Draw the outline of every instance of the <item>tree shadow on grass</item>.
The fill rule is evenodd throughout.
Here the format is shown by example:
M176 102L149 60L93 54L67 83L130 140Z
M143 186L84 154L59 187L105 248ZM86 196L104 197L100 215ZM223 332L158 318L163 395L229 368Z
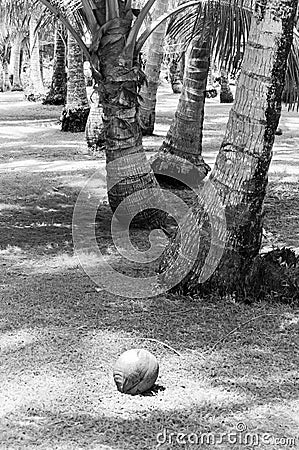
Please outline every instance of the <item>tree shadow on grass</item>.
M2 203L0 197L0 223L1 229L0 250L4 250L8 247L15 247L29 252L32 256L45 253L72 252L73 245L72 240L72 226L73 212L80 190L90 175L90 171L82 171L78 174L64 172L60 175L54 175L41 173L4 176L1 181ZM110 229L111 213L108 204L100 205L101 228L104 224L103 243L105 248L105 231ZM99 195L104 191L99 188ZM22 182L23 190L19 190Z
M256 402L293 398L298 390L298 377L296 378L298 359L295 350L298 316L291 308L279 305L251 307L218 300L217 304L210 300L159 297L155 299L123 299L103 291L96 293L92 282L77 269L72 268L63 274L49 274L20 278L18 286L2 288L2 307L0 320L4 341L8 343L2 358L3 367L17 378L21 377L20 368L31 376L35 370L47 372L53 368L66 376L87 377L87 385L90 371L95 371L93 376L111 378L113 363L121 352L133 347L146 348L153 352L160 362L163 377L157 382L168 389L178 383L189 386L191 379L204 376L215 389L220 386L228 391L239 391L248 396L254 396ZM278 314L273 316L261 317L225 339L226 335L237 326L251 318L263 314ZM104 384L102 393L112 388ZM181 357L174 352L179 350ZM181 396L177 392L178 402Z
M140 409L138 416L128 410L126 419L123 412L119 410L120 405L115 403L115 410L113 415L108 416L99 411L92 414L54 412L50 410L29 409L18 412L22 420L17 416L7 417L3 424L9 420L10 429L3 429L2 444L9 444L13 450L15 445L32 448L62 449L66 448L123 450L156 449L179 449L183 448L192 449L199 447L208 450L209 448L242 449L247 444L256 442L260 439L259 448L264 449L275 448L269 446L269 442L262 442L263 433L279 438L296 436L295 422L290 416L284 416L282 408L276 412L275 405L270 405L266 415L262 419L251 417L255 410L254 406L243 404L230 404L229 409L220 405L208 403L200 406L191 406L187 408L173 407L163 411L164 406ZM249 427L240 431L240 426Z

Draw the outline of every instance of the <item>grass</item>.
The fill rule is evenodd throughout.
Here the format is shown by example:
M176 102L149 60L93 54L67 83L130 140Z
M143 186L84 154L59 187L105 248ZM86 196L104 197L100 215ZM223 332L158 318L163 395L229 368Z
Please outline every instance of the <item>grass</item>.
M0 249L0 350L1 354L0 393L0 449L89 449L113 450L221 448L227 450L254 448L253 436L259 436L259 449L290 448L299 444L298 345L299 310L285 304L257 302L250 306L216 298L205 299L165 295L153 298L133 299L115 296L94 283L83 270L73 253L72 232L72 213L80 189L97 167L103 167L103 161L95 161L87 155L83 134L61 134L56 123L61 111L20 102L20 97L0 94L0 111L10 111L0 131L0 220L1 226ZM281 123L283 135L277 139L266 202L265 247L279 243L298 248L298 181L296 161L298 132L298 115L284 112ZM160 364L160 374L152 395L130 396L117 392L112 376L113 363L122 351L136 347L145 347L156 355ZM212 164L224 130L229 107L212 101L207 106L205 158ZM102 204L98 215L97 238L102 252L111 260L115 255L110 234L111 213L106 201L105 185L96 188ZM157 148L173 114L177 98L162 90L160 94L157 133L153 138L145 138L145 144L151 151ZM132 238L141 247L147 247L148 232L136 229ZM211 433L219 440L213 444L200 441L202 433ZM36 116L42 118L48 126L33 122ZM123 271L122 260L116 260L116 267ZM220 433L232 433L220 442ZM98 264L92 258L89 265Z

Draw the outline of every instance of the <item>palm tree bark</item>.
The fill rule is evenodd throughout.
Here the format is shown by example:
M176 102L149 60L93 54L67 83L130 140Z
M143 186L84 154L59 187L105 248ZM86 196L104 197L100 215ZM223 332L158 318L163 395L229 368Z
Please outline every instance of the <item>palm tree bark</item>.
M11 70L13 77L12 87L12 91L21 91L23 90L20 77L20 73L21 45L23 36L21 32L17 32L11 49Z
M65 62L66 57L65 44L65 40L63 36L65 34L63 25L58 21L55 27L55 38L54 59L53 72L50 90L44 99L43 104L60 105L64 105L66 101L66 66Z
M281 114L281 97L284 85L288 54L292 43L293 29L298 0L286 0L282 3L271 0L264 0L255 5L250 31L240 75L237 85L235 101L230 113L225 135L209 181L205 184L200 196L206 199L205 209L210 216L210 222L218 231L217 238L211 243L210 254L206 257L210 241L208 237L202 244L191 271L176 288L188 291L210 292L216 290L223 294L237 293L239 297L246 297L252 285L252 276L261 244L262 230L263 205L267 184L267 175L272 156L272 150L275 134ZM189 247L187 252L177 258L180 247L178 236L166 252L160 269L167 267L175 278L180 272L180 266L185 264L198 236L197 226L189 228ZM220 215L216 200L221 200L226 216L226 223L219 219ZM203 216L202 209L194 207L198 221L202 224ZM203 284L204 274L209 268L215 273ZM224 246L224 252L219 266L215 255ZM169 280L161 275L161 282L169 285ZM201 230L210 234L208 227L201 226ZM190 223L190 217L186 216L185 224Z
M109 203L117 218L125 223L140 211L139 219L148 225L155 225L160 222L160 214L146 207L153 198L159 202L161 197L158 184L147 160L142 144L142 136L141 129L138 119L138 88L140 73L138 62L125 44L131 29L133 17L131 13L121 1L119 5L119 11L115 12L110 4L106 1L107 12L111 25L107 27L100 41L95 35L92 44L92 69L103 111L104 135L105 136L107 181Z
M67 87L67 98L66 105L62 112L61 119L61 127L62 131L75 132L84 132L90 109L87 95L83 65L83 54L78 44L69 31L68 32L67 58L68 64Z
M156 99L163 56L163 47L166 28L166 22L165 22L157 28L151 35L148 42L148 49L146 59L145 73L146 77L146 83L144 83L140 91L141 100L139 110L139 117L143 135L152 135L154 130L155 120ZM169 6L169 0L158 0L155 5L155 9L153 13L153 20L161 16L166 12Z
M0 89L4 92L11 90L11 84L9 78L9 66L7 61L5 60L3 61L2 62L2 71L1 69L2 75L1 79L2 89Z
M152 164L153 170L158 173L166 168L167 172L176 179L185 180L189 183L198 184L206 175L210 169L204 161L202 157L202 140L204 113L205 97L210 58L210 42L209 38L204 41L200 38L193 42L189 50L189 54L183 86L174 120L161 147ZM186 160L185 169L181 170L182 158Z
M39 39L38 33L36 30L38 22L37 16L32 12L30 19L29 26L30 53L30 66L29 85L26 89L26 97L30 100L38 100L43 97L44 93L44 87L42 78L40 62Z

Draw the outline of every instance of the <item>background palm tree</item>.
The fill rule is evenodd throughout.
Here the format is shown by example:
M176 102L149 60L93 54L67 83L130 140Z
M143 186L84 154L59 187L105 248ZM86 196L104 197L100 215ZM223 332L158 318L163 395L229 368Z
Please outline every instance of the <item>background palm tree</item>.
M9 78L9 61L10 49L9 38L6 32L5 28L0 29L0 61L1 83L1 91L5 92L11 89L11 84Z
M186 291L212 292L217 290L221 295L237 293L238 298L247 298L253 283L254 263L260 249L262 233L262 210L267 184L267 178L275 135L281 112L281 98L284 87L288 56L292 43L294 23L298 0L287 0L282 10L273 0L267 0L261 5L257 3L252 18L249 38L246 47L240 77L237 85L235 102L231 110L224 138L208 183L204 185L201 195L205 200L205 209L209 214L212 225L217 231L217 238L210 242L211 231L204 223L204 214L202 209L194 205L194 211L201 225L203 236L200 249L192 270L177 288ZM198 234L198 229L189 224L188 242L189 247L184 255L179 254L180 245L178 236L166 252L160 269L167 267L173 281L180 271L180 267L188 262L193 247L199 243L194 241ZM215 257L224 246L224 253L219 266L215 268ZM226 216L226 226L222 219L218 201L220 197ZM202 285L201 282L209 270L215 270L211 278ZM169 278L161 276L162 282L168 284ZM186 216L185 223L187 229L191 218ZM211 244L211 252L206 253Z
M232 92L229 85L229 76L228 71L224 68L222 67L220 71L220 103L232 103L234 100Z
M29 22L29 53L30 57L29 78L29 84L26 86L25 93L28 100L35 101L40 99L44 97L45 91L42 76L40 60L40 49L38 27L40 16L40 10L38 9L32 8L30 15Z
M11 51L11 56L10 60L12 79L12 91L19 91L23 90L21 81L20 76L21 65L20 65L22 41L24 37L23 32L21 31L17 31L12 42Z
M77 132L84 132L90 109L87 95L83 63L83 52L79 45L70 32L68 30L67 45L67 64L68 68L67 79L67 95L65 108L63 109L61 117L61 127L62 131Z
M166 166L170 177L174 179L172 183L176 184L176 179L195 185L201 182L210 170L202 157L202 142L205 100L212 48L216 50L214 57L219 59L221 64L225 59L230 65L232 61L231 54L240 51L241 44L248 32L248 16L252 11L244 8L242 2L236 4L224 1L222 5L210 3L205 3L199 6L197 11L189 13L187 24L184 16L173 20L169 28L168 33L172 40L176 38L182 40L186 43L190 42L182 90L175 116L165 139L157 155L153 158L152 167L158 178L162 168L164 173ZM226 42L235 42L229 48ZM235 24L237 20L239 25L237 31ZM194 27L189 26L191 20ZM239 33L238 40L234 37Z
M43 105L44 104L64 105L66 101L66 34L63 26L58 20L55 24L55 32L54 59L53 72L50 90L43 101Z
M187 59L187 63L182 90L175 116L165 139L157 155L153 158L152 167L158 179L163 167L163 173L166 170L170 177L176 180L184 181L188 184L197 185L207 174L210 168L204 161L202 157L202 137L204 114L205 94L209 69L211 38L210 33L206 33L206 39L198 38L191 43ZM183 159L187 162L182 164Z
M141 100L139 110L139 117L143 135L152 135L154 130L155 120L156 98L159 82L160 73L164 50L164 41L167 23L165 21L153 32L149 38L147 47L145 71L146 81L142 86L140 92ZM167 11L170 4L170 0L157 0L152 15L154 20L161 16Z
M92 154L97 157L102 156L105 151L104 125L103 120L103 109L99 101L98 92L94 91L91 96L90 101L90 112L87 121L85 131L86 138L87 144Z

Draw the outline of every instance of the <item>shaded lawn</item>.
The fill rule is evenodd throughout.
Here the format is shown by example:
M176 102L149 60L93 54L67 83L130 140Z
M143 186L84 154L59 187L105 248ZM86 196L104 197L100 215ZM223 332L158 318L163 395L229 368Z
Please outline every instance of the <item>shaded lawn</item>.
M93 161L87 154L83 135L61 135L55 123L58 116L52 117L46 133L36 126L31 135L14 125L25 140L21 154L17 152L19 145L13 134L0 141L0 181L0 217L1 227L0 250L0 325L1 329L0 448L89 449L152 449L157 446L157 434L167 428L167 436L159 434L160 449L182 448L175 433L222 433L235 432L238 423L246 424L248 433L268 433L277 439L294 438L299 444L298 355L298 335L299 311L286 305L258 303L252 306L240 305L228 300L165 296L149 299L128 299L114 296L94 284L83 271L73 254L71 229L73 208L78 194L84 183L97 167L103 168L103 161ZM299 131L294 126L294 115L283 117L284 134L280 139L274 162L266 202L265 245L280 243L298 247L298 178L296 174L296 141ZM147 348L157 355L160 363L160 374L154 395L130 397L117 392L112 379L112 367L117 356L126 349L141 346ZM206 124L207 156L212 161L224 130L229 106L210 103ZM102 203L97 220L97 236L102 251L114 256L110 232L111 215L106 199L105 186L94 187ZM149 149L156 148L173 114L177 96L171 96L167 110L166 95L162 90L159 106L157 135L144 141ZM147 230L133 230L133 241L139 246L147 245ZM293 441L283 444L273 442L259 442L262 449L290 448ZM251 447L225 441L211 446L226 449L242 449ZM228 337L230 331L254 317L264 315L246 324ZM181 357L160 343L165 342L181 353ZM34 105L36 113L47 115L42 106ZM22 118L26 117L26 105L22 104ZM54 141L57 146L53 152L48 148ZM198 448L189 442L184 448ZM152 338L161 342L147 341L142 338ZM239 439L244 438L245 432L237 435ZM206 442L201 448L212 448ZM122 261L117 261L120 271Z

